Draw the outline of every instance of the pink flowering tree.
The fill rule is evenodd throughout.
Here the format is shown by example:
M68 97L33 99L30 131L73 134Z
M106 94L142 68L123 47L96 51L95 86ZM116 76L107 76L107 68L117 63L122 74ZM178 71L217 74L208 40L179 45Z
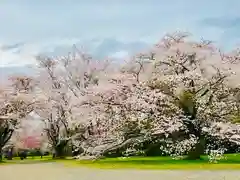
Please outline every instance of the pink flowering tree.
M135 150L140 154L146 152L139 152L148 144L159 143L159 150L170 155L183 155L187 154L189 159L199 159L206 149L211 148L206 141L207 137L227 138L236 141L233 137L223 133L217 126L223 124L229 127L233 121L238 123L239 113L239 88L238 76L240 71L236 68L239 62L239 52L223 53L213 46L210 41L202 41L198 43L184 40L188 37L188 33L176 33L164 37L156 46L144 53L138 54L121 66L111 63L107 63L95 60L85 53L81 53L76 49L66 57L38 57L39 64L38 75L35 79L37 83L34 87L34 98L34 104L27 112L34 110L44 124L44 131L56 157L64 157L66 148L70 145L81 146L84 152L99 156L112 154L123 155L130 154ZM17 80L16 86L17 88L22 80ZM28 87L25 92L30 91L33 87Z
M32 79L28 77L13 77L9 80L11 80L8 84L3 86L0 92L0 160L2 160L2 150L4 146L8 143L12 136L15 130L19 128L20 123L33 109L34 100L33 96L30 95L33 87Z
M229 121L232 114L236 106L236 94L239 82L236 82L237 73L234 69L235 63L239 63L236 60L235 62L228 60L235 57L237 60L237 55L231 55L230 57L222 54L208 42L204 41L200 43L184 42L183 39L179 42L174 41L175 44L167 48L167 53L163 56L160 48L160 54L158 54L158 47L155 51L156 53L154 61L157 69L161 73L156 73L153 81L153 85L162 88L168 96L174 98L179 107L183 112L184 116L188 118L183 121L183 124L187 127L188 135L195 137L196 143L189 150L188 154L190 159L198 159L204 151L205 129L210 126L214 122L224 122ZM169 37L169 41L172 41L172 37Z
M85 127L83 124L87 124L88 119L86 118L90 111L90 109L83 108L85 96L91 91L87 90L99 85L99 77L103 71L104 73L105 66L97 61L92 60L90 56L77 52L70 53L68 56L52 58L46 57L38 57L40 67L39 72L38 81L39 97L38 95L39 102L36 106L36 112L41 118L45 125L44 129L56 157L64 157L65 150L68 146L76 134L72 133L81 125Z
M142 54L126 64L124 68L109 75L109 82L104 84L107 88L95 94L95 101L89 101L90 106L97 109L98 119L94 127L103 131L101 138L112 138L118 143L106 148L102 153L118 148L124 147L136 137L143 139L156 136L158 140L169 140L168 148L162 147L162 150L169 154L188 154L188 158L193 159L199 159L204 152L206 145L204 140L210 126L215 122L227 122L231 120L232 116L236 111L237 104L236 99L236 95L238 91L237 72L234 68L238 60L238 54L233 54L227 55L219 52L209 41L203 41L199 43L185 41L187 34L178 34L168 35L152 50L148 53Z
M21 123L19 129L15 131L13 138L11 140L12 142L15 146L16 150L19 149L39 149L39 150L43 148L43 145L46 140L46 138L42 132L42 123L36 119L35 119L29 114Z
M23 136L18 138L17 141L18 141L16 145L18 145L17 148L20 149L40 149L41 147L41 141L39 137L40 136L32 136L28 135L30 136Z

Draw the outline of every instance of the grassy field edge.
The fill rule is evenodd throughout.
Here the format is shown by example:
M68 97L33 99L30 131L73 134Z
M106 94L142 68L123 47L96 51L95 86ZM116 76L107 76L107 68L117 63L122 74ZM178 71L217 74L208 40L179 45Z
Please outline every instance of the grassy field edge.
M22 161L18 159L16 159L9 161L7 160L0 164L0 165L23 164L46 163L58 163L62 164L67 167L79 167L86 168L109 169L138 169L145 170L143 169L150 170L240 170L240 154L232 154L224 156L227 157L223 159L216 163L209 163L205 155L202 160L197 160L193 161L187 160L174 160L170 157L140 157L118 158L108 158L96 160L76 160L68 158L61 160L54 160L49 157L45 157L41 159L37 157L27 159Z

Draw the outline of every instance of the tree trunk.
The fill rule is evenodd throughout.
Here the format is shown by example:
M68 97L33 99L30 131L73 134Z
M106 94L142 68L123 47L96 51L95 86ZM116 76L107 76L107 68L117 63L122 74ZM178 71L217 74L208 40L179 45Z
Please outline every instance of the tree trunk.
M65 149L68 143L68 141L63 141L61 142L57 145L54 147L54 151L53 158L56 158L61 159L65 157L66 156Z
M10 148L8 152L8 157L7 155L8 159L8 160L12 160L13 156L13 148Z
M187 159L192 160L197 160L201 159L201 155L205 154L204 153L205 143L205 138L202 132L202 128L200 123L198 124L189 123L188 122L187 127L189 131L189 135L193 134L198 140L194 147L189 151L187 155ZM194 113L190 119L194 121L196 116L196 113Z
M205 154L204 153L205 140L202 138L200 138L200 139L197 143L190 151L188 154L186 159L191 160L199 160L201 159L201 155Z
M2 147L0 145L0 163L3 159Z
M57 146L55 150L55 158L64 158L65 156L64 147L62 146Z

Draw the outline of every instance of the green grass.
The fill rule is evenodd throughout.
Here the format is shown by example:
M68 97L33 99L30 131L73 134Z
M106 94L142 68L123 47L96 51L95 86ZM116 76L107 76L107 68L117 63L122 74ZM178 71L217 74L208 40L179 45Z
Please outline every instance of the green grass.
M13 158L13 160L8 160L4 159L1 163L0 161L0 165L15 164L32 164L36 163L49 162L54 162L54 160L50 157L52 156L43 156L42 158L37 156L35 157L29 157L26 159L22 160L18 157Z
M102 159L94 161L85 160L77 161L65 161L64 163L68 165L81 166L96 168L111 169L121 168L146 169L183 169L189 170L192 169L206 169L215 170L232 169L236 169L240 170L240 154L233 154L229 155L226 155L226 159L219 161L219 163L215 164L209 163L207 158L206 156L201 160L174 160L170 157L140 157L118 158L112 158Z
M7 164L30 163L35 163L54 162L61 163L69 167L86 167L90 168L113 169L148 169L171 170L169 169L176 170L205 170L203 169L210 170L240 170L240 154L232 154L226 155L226 159L221 160L216 164L209 163L207 157L205 156L200 160L174 160L170 157L140 157L118 158L110 158L95 160L96 161L88 160L74 160L69 158L62 160L53 160L48 156L41 159L36 157L33 159L29 158L22 161L18 159L15 159L11 161L6 161L2 164Z

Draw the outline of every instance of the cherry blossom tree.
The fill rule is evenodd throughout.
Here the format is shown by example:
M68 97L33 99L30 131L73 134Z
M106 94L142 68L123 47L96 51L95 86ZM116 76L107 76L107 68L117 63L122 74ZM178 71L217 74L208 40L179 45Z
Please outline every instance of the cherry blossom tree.
M72 133L78 126L87 122L86 116L83 115L88 114L88 110L83 107L84 97L89 93L88 89L93 88L99 84L99 77L105 68L104 64L93 60L88 56L77 51L77 50L67 56L54 58L44 57L38 57L40 68L40 73L38 77L39 99L39 104L36 105L36 113L38 114L45 124L45 131L56 157L64 157L65 150L75 134Z
M33 86L32 81L32 79L28 77L12 77L8 86L4 86L0 92L0 102L1 106L0 111L0 160L2 160L2 150L4 146L8 143L12 136L15 130L19 128L19 125L22 119L23 120L33 109L34 99L30 94L31 90Z
M17 122L31 112L36 113L44 124L44 131L51 145L56 157L64 157L66 147L71 146L81 146L84 152L98 156L114 154L118 156L129 154L136 150L141 154L145 152L145 144L159 144L159 151L169 155L188 155L188 159L199 159L202 154L214 146L207 144L206 137L216 137L220 140L228 139L234 142L238 141L233 134L237 132L238 126L232 126L232 122L238 122L240 117L239 88L238 76L240 72L237 68L239 61L239 51L224 53L219 50L209 41L192 42L186 40L188 33L176 33L166 35L156 46L144 53L138 54L121 66L96 60L75 48L69 55L61 57L37 57L39 63L38 76L33 81L27 78L13 79L12 93L1 93L1 115L9 117L1 122L2 132L8 134L0 136L5 138L1 142L7 142L13 130L17 128L19 123L8 125L10 114L19 115L13 120ZM16 97L26 98L15 106L11 98L16 102ZM232 136L223 132L224 126L227 133L232 131ZM34 94L27 95L34 89ZM6 107L5 102L12 102ZM12 109L10 113L4 109Z
M95 127L97 127L104 130L105 137L112 138L119 142L114 148L125 146L134 136L144 138L157 136L157 140L164 139L162 140L171 139L172 148L167 148L166 150L170 154L174 153L181 154L187 153L189 159L199 159L201 154L203 154L206 146L205 139L206 134L211 132L206 130L215 122L226 122L230 120L232 115L236 110L237 104L235 100L235 96L238 91L237 87L239 82L236 82L237 73L234 69L238 59L236 54L232 55L224 55L208 41L203 41L199 43L183 41L186 36L178 33L170 36L166 36L156 48L145 54L137 58L136 57L121 70L114 75L110 75L108 84L103 84L109 88L95 94L95 104L92 100L89 105L99 110L98 119ZM114 147L110 147L107 151Z
M20 149L40 149L41 147L41 141L40 136L23 136L23 135L17 139L18 143L17 146L18 144L17 148Z
M204 41L200 43L183 42L179 43L179 42L174 46L168 48L166 55L162 56L162 54L156 54L155 64L157 69L162 71L160 73L156 73L154 78L158 78L153 81L155 85L167 87L166 94L174 98L178 105L183 111L184 115L188 118L182 122L187 128L189 135L193 135L197 140L196 143L189 152L189 159L198 159L203 152L204 146L205 133L203 129L210 126L214 122L224 122L229 121L230 116L233 112L236 105L235 96L236 92L232 92L234 88L236 91L240 82L232 81L237 75L233 68L233 63L219 54L219 51L210 44Z

